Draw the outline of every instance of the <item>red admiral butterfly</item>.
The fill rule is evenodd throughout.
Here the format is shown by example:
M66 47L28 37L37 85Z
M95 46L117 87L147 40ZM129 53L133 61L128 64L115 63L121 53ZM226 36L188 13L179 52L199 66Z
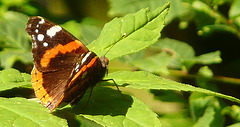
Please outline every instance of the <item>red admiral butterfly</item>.
M60 26L41 17L36 16L29 18L26 29L27 33L31 36L32 44L32 50L34 61L34 66L32 72L32 84L37 98L40 99L41 103L51 111L58 107L62 102L66 102L71 104L71 105L76 103L81 99L88 88L95 86L97 82L101 81L107 71L108 59L104 56L100 58L94 53L88 50L85 45L64 29Z

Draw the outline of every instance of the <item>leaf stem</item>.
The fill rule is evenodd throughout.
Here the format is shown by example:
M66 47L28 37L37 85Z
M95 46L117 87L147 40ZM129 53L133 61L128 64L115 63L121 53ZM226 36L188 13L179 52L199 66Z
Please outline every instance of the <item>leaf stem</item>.
M239 86L240 84L240 79L236 78L229 77L219 76L210 77L206 77L199 75L185 73L181 71L172 70L168 70L170 71L170 75L181 78L191 79L202 78L207 78L211 81L213 82L217 82L231 84Z

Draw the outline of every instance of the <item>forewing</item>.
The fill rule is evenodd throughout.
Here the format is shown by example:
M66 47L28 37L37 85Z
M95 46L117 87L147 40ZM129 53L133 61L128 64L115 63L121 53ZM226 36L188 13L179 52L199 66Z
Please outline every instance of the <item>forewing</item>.
M31 37L32 41L32 50L34 61L35 66L39 71L44 72L53 71L70 68L73 68L76 61L77 56L78 56L89 51L88 50L79 40L78 41L75 37L65 30L60 26L41 17L37 16L29 18L27 25L26 30Z

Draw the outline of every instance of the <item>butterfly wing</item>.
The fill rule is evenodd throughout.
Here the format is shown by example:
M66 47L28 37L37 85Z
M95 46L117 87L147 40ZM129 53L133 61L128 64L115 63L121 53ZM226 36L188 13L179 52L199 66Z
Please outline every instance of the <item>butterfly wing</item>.
M86 54L88 50L82 43L69 33L60 26L41 17L36 16L29 18L27 25L26 30L31 37L32 41L32 50L34 61L34 67L32 71L32 82L33 86L36 96L40 99L42 104L48 108L51 111L61 103L61 99L64 95L64 92L67 86L68 82L71 82L72 74L78 60L81 59L81 55Z
M67 102L73 104L80 100L88 88L88 87L93 86L102 79L105 74L107 65L98 58L95 53L89 51L82 43L69 33L60 26L41 17L36 16L30 18L27 24L26 30L31 37L32 41L32 50L34 61L34 67L32 71L32 82L33 86L36 96L40 99L42 104L47 107L51 111L57 107L63 102Z
M37 16L29 18L27 25L26 30L31 37L32 41L32 52L33 54L35 67L40 71L44 72L55 71L61 69L71 68L76 62L76 60L77 56L82 54L88 52L88 49L78 40L75 37L65 30L60 26L41 17Z

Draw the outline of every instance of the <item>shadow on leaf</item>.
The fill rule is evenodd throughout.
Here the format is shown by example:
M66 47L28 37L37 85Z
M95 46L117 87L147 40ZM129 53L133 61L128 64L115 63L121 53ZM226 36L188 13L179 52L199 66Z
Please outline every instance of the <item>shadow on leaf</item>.
M89 104L86 106L88 99L90 90L87 91L82 99L76 104L71 107L68 106L64 108L60 111L55 112L56 115L62 111L66 112L64 111L70 112L77 115L81 114L84 115L108 115L115 116L122 115L126 115L126 114L128 110L131 106L133 101L131 97L129 95L125 95L124 94L125 98L116 90L110 88L104 87L98 85L93 88L93 91L89 101Z

